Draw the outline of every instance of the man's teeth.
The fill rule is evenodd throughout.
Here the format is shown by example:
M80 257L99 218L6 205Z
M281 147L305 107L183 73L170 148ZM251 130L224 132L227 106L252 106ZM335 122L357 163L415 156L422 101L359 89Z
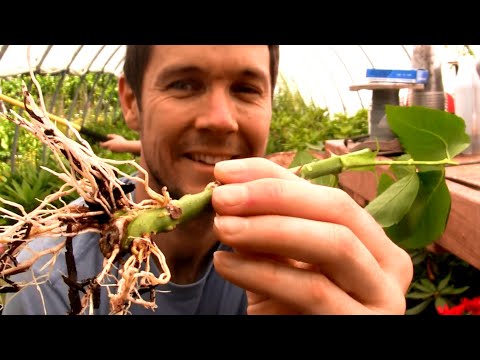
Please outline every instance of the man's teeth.
M231 159L233 157L229 156L216 156L200 154L192 154L191 157L194 161L197 161L212 165L214 165L218 162Z

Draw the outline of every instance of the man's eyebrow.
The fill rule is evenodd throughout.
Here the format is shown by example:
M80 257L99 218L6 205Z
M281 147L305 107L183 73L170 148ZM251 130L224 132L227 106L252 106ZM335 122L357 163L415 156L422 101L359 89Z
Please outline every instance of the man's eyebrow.
M191 74L204 74L208 71L196 65L180 65L176 64L176 65L167 66L159 72L157 80L159 81L163 81L179 76ZM268 74L256 68L252 67L247 67L235 72L236 75L243 78L249 78L249 79L261 81L264 85L268 84Z
M160 71L158 75L157 80L163 80L178 76L189 74L198 73L202 73L204 72L200 67L192 65L172 65L166 67L162 70Z
M261 81L265 87L268 83L268 79L269 79L268 74L266 74L262 71L254 68L245 68L247 69L243 69L240 73L241 77L248 78L255 80Z

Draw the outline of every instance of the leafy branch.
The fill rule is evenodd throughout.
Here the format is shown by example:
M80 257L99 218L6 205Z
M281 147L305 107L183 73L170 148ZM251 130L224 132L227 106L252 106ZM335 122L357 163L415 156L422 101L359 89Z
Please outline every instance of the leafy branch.
M305 178L316 178L316 183L322 183L321 177L335 175L347 170L373 170L377 166L388 165L390 172L381 175L377 190L377 195L365 208L385 230L392 240L404 248L421 248L437 240L445 230L451 206L451 199L445 180L445 167L459 164L453 159L469 146L470 138L465 132L465 123L459 116L440 110L420 107L387 106L386 112L389 125L398 138L404 150L405 154L393 160L377 160L376 153L367 149L339 156L333 156L313 164L298 166L293 169Z

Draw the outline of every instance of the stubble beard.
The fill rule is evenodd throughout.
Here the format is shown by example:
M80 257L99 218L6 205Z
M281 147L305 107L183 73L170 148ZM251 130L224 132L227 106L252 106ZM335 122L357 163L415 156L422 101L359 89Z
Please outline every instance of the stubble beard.
M161 170L156 169L152 171L148 171L150 179L149 180L150 185L156 192L161 193L162 186L166 186L169 194L172 199L179 199L188 193L182 190L176 185L177 181L175 179L171 179L171 183L165 181L161 174ZM213 220L215 213L212 205L210 202L205 208L200 215L186 223L181 225L180 228L184 231L192 231L195 233L199 234L205 231L209 231L210 227L206 224L213 224ZM145 161L148 169L151 169L149 162L146 158Z
M172 199L178 199L187 194L180 189L177 185L175 185L176 181L172 181L172 183L166 182L161 175L161 171L157 170L152 170L154 171L149 171L150 180L152 188L160 194L163 187L166 186L169 194ZM147 164L148 169L155 168L149 165L148 160L145 160Z

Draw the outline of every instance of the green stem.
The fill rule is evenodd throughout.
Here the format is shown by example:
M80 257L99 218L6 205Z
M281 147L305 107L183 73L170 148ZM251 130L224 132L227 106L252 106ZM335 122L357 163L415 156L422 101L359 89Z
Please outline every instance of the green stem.
M178 212L178 216L171 215L172 213L166 208L147 209L139 211L134 219L129 223L127 229L127 234L121 241L121 247L123 251L128 251L133 238L143 237L147 234L154 233L165 232L173 230L177 225L189 220L202 212L210 203L213 190L218 184L210 183L202 192L195 194L187 194L177 200L172 200L170 204L179 210L173 210L173 212Z
M121 241L121 246L123 251L128 251L133 238L138 237L143 237L148 234L170 231L180 224L200 214L210 203L213 190L218 184L212 182L202 192L195 194L189 194L184 196L178 200L172 200L170 210L166 208L148 209L142 210L135 214L135 219L130 222L127 228L127 235ZM421 161L407 160L403 161L395 160L375 160L376 154L369 149L362 149L362 150L338 156L334 155L328 158L314 161L304 165L290 169L293 172L306 179L313 179L321 176L333 174L338 174L345 170L371 167L381 165L457 165L454 161L447 159L436 161ZM175 211L175 207L181 210L179 212Z
M375 161L372 165L376 166L377 165L458 165L458 163L449 159L445 159L436 161L415 161L411 159L409 160L403 161L395 160ZM363 166L368 166L371 164L366 164Z
M447 158L442 160L434 161L416 161L412 159L406 160L375 160L376 154L369 149L363 149L358 151L338 156L334 155L328 158L319 160L290 169L301 177L307 179L313 179L320 176L338 174L346 170L349 170L361 168L366 168L383 165L458 165L458 163Z

